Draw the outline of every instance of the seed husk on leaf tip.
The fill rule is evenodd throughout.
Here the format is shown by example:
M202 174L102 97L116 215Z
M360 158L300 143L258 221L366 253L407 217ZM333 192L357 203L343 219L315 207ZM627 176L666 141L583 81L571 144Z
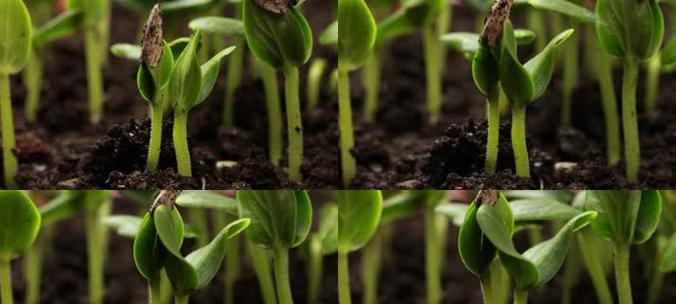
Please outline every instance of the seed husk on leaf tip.
M165 205L169 207L169 208L173 208L175 202L179 195L180 195L181 191L177 190L163 190L158 193L150 209L150 213L152 213L161 205Z
M160 60L163 52L163 43L162 20L160 6L156 4L151 11L147 21L142 39L142 48L141 59L148 67L152 68L156 67Z
M295 6L298 2L298 0L255 0L256 4L268 11L277 14L282 14L282 15L287 13L290 6Z
M513 0L497 0L493 6L492 6L490 15L486 19L480 41L483 43L487 43L489 46L494 47L498 45L501 39L504 23L509 17Z

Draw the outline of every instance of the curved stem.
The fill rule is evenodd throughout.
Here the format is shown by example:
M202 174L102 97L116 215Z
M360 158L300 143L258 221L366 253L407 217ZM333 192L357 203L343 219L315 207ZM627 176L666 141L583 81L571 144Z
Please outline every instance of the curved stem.
M614 265L615 269L616 287L618 295L618 304L629 304L633 303L629 269L629 249L630 249L628 245L620 245L615 250Z
M154 171L156 170L158 166L161 149L163 122L163 116L164 112L162 106L154 106L150 105L151 119L151 131L150 136L148 153L146 166L147 170ZM162 96L158 94L159 98Z
M9 75L4 74L0 74L0 119L2 126L2 140L3 162L5 186L10 189L17 188L15 177L18 170L18 162L13 152L15 145L15 138L11 99L11 93Z
M37 115L40 103L42 83L43 71L43 64L42 51L34 47L30 56L30 60L24 72L24 80L27 92L25 110L26 119L30 122L35 122L37 119Z
M176 155L178 175L190 177L191 175L191 161L187 138L187 121L188 113L184 113L180 111L174 111L173 140Z
M275 166L278 166L282 155L282 128L283 126L278 83L276 71L273 67L264 63L259 63L259 69L264 86L268 119L268 153L270 162Z
M514 291L514 304L527 304L528 302L528 291L523 289L515 288Z
M428 304L439 303L441 302L441 253L439 247L439 237L436 222L436 214L434 211L435 204L430 203L425 209L425 240L426 284L427 302Z
M289 177L290 181L295 182L302 182L303 178L300 171L303 158L303 132L300 107L299 94L299 81L298 68L291 66L284 66L285 84L286 110L287 113L288 147Z
M274 248L274 267L275 281L277 293L278 303L283 304L292 304L293 300L290 285L289 273L288 264L288 249L284 248Z
M660 81L661 55L661 53L657 53L648 63L646 73L646 83L645 108L647 112L653 112L656 110L658 102Z
M366 92L366 100L364 106L364 122L369 123L373 123L375 120L375 114L377 110L380 86L381 70L381 61L380 48L376 48L366 62L362 72L363 81Z
M634 183L638 182L638 176L640 164L640 153L639 134L636 110L636 91L638 75L638 64L633 58L627 58L624 63L623 91L622 102L622 114L624 137L625 144L626 172L628 181Z
M322 246L320 237L314 234L310 239L309 254L308 281L307 290L308 288L307 304L313 304L318 303L322 280L323 266Z
M1 293L2 304L13 304L12 286L11 277L11 266L9 258L2 258L0 261L0 274L1 280L0 282L2 286L0 287Z
M529 159L526 140L526 134L525 130L526 124L525 122L526 118L526 107L522 106L513 105L512 110L512 127L511 132L512 144L515 160L516 172L519 177L529 178L530 176Z
M338 256L338 280L339 304L351 304L350 278L349 277L349 262L348 253L346 252L339 251Z
M442 101L442 93L441 84L442 80L441 73L442 63L441 65L440 44L435 24L431 23L423 28L423 37L425 56L426 74L427 96L429 120L432 125L439 121L441 115Z
M350 96L349 76L348 71L339 69L339 120L340 138L341 160L342 168L343 186L347 187L356 175L356 162L351 152L351 151L354 146L354 138L352 120L352 114Z
M487 116L487 124L488 128L487 133L488 133L485 162L485 170L490 173L495 173L497 165L499 146L500 118L500 108L499 103L500 89L495 89L488 97L487 109L488 107Z
M260 248L248 241L246 241L247 246L250 254L253 268L258 280L261 292L263 296L263 302L266 304L276 304L277 302L274 285L269 263L269 258L267 250Z
M92 124L98 124L101 119L103 110L103 94L104 88L102 74L102 51L100 47L101 43L98 29L96 24L89 26L85 31L86 65L87 73L90 120Z

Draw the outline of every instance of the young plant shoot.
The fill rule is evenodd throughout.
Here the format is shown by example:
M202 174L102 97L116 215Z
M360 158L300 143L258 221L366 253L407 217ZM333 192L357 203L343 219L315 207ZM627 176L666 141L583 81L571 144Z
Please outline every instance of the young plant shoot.
M11 99L10 76L19 72L27 65L30 56L32 31L31 17L22 0L0 0L0 20L4 20L0 26L0 67L0 114L2 141L4 182L7 188L17 188L15 178L18 168L18 160L12 151L16 148Z
M377 30L374 18L364 0L338 0L338 22L339 32L338 43L339 97L339 117L340 141L343 185L347 187L356 175L356 162L351 152L354 145L354 135L352 123L352 115L349 82L349 72L359 68L370 55L373 50Z
M268 1L266 8L260 6L259 1L253 0L243 0L243 20L246 40L251 51L257 59L267 64L282 70L285 77L285 97L287 118L289 179L293 182L302 182L302 176L300 170L303 158L303 130L300 111L298 67L306 63L311 55L313 42L310 26L301 12L291 5L292 1L284 1L280 3Z
M190 155L187 138L187 125L188 115L191 109L204 101L209 96L215 85L220 68L220 63L222 59L233 51L235 47L230 47L223 50L218 53L204 64L200 66L197 59L197 53L199 42L201 35L199 29L191 39L174 64L174 68L168 84L167 91L169 98L172 102L174 110L173 140L176 154L178 174L182 176L192 176Z
M331 255L337 253L338 241L338 205L331 203L323 206L320 211L319 224L317 231L312 233L308 238L306 245L308 262L307 279L307 288L308 292L307 299L308 304L318 303L322 289L322 284L324 255Z
M596 5L596 13L597 17L596 30L599 42L605 52L623 60L624 72L622 90L622 119L625 149L625 161L627 180L634 183L638 182L640 163L640 152L639 131L636 112L636 94L640 63L650 59L657 54L661 46L664 34L664 22L661 10L656 0L646 0L642 1L630 0L597 0Z
M597 220L592 223L591 227L596 234L610 241L614 247L614 261L616 288L618 299L618 303L623 304L633 303L629 269L630 253L631 246L641 244L649 240L657 228L662 208L662 200L659 191L653 190L648 191L630 190L612 190L602 191L589 191L589 195L584 203L585 209L598 212L599 216Z
M13 304L13 299L11 268L11 260L31 248L38 234L40 228L41 218L37 208L33 202L24 192L16 190L4 190L0 192L0 222L2 222L2 229L0 229L0 299L2 304Z
M338 204L338 272L339 304L351 304L351 298L349 272L349 260L348 256L350 252L355 251L366 245L376 232L379 224L382 211L382 193L378 190L345 190L336 192Z
M273 191L261 191L246 190L237 192L237 199L239 203L239 209L240 217L251 218L251 227L246 233L249 240L253 245L262 247L272 252L274 261L273 269L277 303L282 304L289 304L293 303L289 277L288 260L289 250L303 244L310 230L312 222L312 206L308 194L304 191L281 190Z

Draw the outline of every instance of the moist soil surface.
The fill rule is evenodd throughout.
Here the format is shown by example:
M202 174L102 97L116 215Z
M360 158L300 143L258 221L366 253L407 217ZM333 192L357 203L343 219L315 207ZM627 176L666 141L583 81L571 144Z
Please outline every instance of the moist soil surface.
M508 118L502 118L499 160L496 175L483 172L486 136L485 101L473 84L469 64L462 55L449 52L444 68L443 116L437 124L428 124L425 97L425 75L421 41L416 35L399 38L391 43L384 59L382 86L375 124L366 124L361 120L364 94L358 72L351 75L356 147L351 151L357 160L358 174L350 188L498 188L502 189L579 188L673 188L676 184L676 75L663 75L659 99L659 110L649 116L639 105L639 119L642 157L640 183L632 184L626 181L622 164L613 168L606 165L603 119L598 86L589 77L583 76L574 95L573 127L563 130L558 127L561 98L560 75L556 75L548 92L528 108L527 132L531 167L531 179L515 177ZM159 170L152 172L144 170L149 135L148 106L140 97L135 82L137 63L111 57L105 72L106 98L104 120L96 127L88 123L86 80L82 37L74 37L51 44L45 71L43 95L38 122L30 123L24 119L22 102L26 95L19 76L12 82L20 170L17 181L21 188L195 189L266 188L341 188L337 95L324 90L317 108L303 111L304 150L303 183L292 183L287 179L285 149L281 165L275 168L267 159L267 121L262 82L246 70L252 59L246 58L243 85L237 92L235 109L236 127L221 127L224 71L211 97L190 113L189 134L193 168L193 178L177 175L171 133L171 117L166 116ZM112 42L135 43L139 21L134 15L115 6ZM317 36L334 17L324 2L309 1L304 9ZM454 30L472 30L473 14L467 8L457 7L454 21ZM333 68L337 65L336 53L331 47L316 46L313 56L328 59ZM305 91L305 66L301 71L301 92ZM566 170L554 170L561 163L575 163ZM620 68L615 80L618 91L621 80ZM640 86L639 99L644 95Z

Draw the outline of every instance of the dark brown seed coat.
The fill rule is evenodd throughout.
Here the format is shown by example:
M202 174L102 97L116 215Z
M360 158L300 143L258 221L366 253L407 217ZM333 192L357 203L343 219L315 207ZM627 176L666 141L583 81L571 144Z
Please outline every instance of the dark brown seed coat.
M142 46L141 61L145 63L148 67L152 68L156 67L160 60L163 50L163 43L162 20L160 9L159 5L155 5L151 11L147 21L142 39Z

